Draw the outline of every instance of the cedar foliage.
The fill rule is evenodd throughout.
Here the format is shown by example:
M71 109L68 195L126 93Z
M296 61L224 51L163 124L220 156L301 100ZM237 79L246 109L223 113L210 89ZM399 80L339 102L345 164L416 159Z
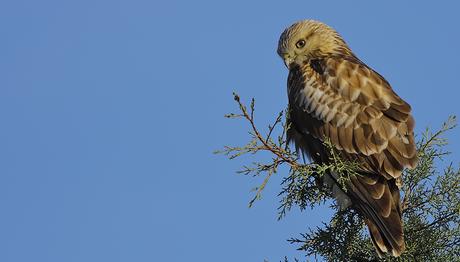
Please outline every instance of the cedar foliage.
M401 189L406 250L399 258L387 256L379 258L374 250L366 228L360 215L350 208L341 212L334 203L330 206L336 210L331 220L321 227L311 228L306 232L287 240L303 252L304 259L335 261L460 261L460 168L444 162L444 157L449 154L444 148L447 144L444 134L456 126L456 117L450 117L436 133L428 129L418 136L417 146L419 158L418 166L412 170L405 170L403 174L403 185ZM241 167L240 174L264 177L262 184L256 187L254 196L249 202L250 207L259 199L271 176L278 172L281 167L288 166L289 172L283 178L279 195L280 203L278 210L278 219L282 219L288 211L297 206L302 211L330 203L331 194L317 179L326 173L333 171L339 174L347 174L340 178L343 184L350 175L357 175L355 163L343 161L334 154L334 150L328 141L324 142L332 152L331 164L318 165L313 163L306 163L298 152L290 149L286 142L286 131L289 127L285 120L286 111L280 112L273 123L269 125L266 134L259 130L254 121L255 99L251 100L249 107L242 103L238 94L233 94L239 108L239 113L226 115L227 118L241 118L250 124L250 141L243 146L226 146L221 150L215 152L226 155L230 160L247 154L252 155L268 151L272 157L266 162L257 162ZM295 257L292 261L301 261ZM289 261L286 256L283 261Z

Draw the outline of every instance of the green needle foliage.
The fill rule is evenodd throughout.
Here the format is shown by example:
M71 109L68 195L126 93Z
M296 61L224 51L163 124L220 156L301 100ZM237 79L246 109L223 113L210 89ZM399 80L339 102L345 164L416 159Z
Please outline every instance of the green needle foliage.
M333 203L331 207L337 211L328 223L323 223L323 227L311 228L306 232L287 240L303 252L306 258L324 259L330 261L460 261L460 169L451 163L444 168L438 167L445 165L443 158L449 153L443 148L448 144L443 134L456 126L455 117L450 117L436 133L428 129L418 137L417 145L419 157L418 166L412 170L407 170L403 173L402 200L405 240L406 238L406 251L398 258L386 256L380 259L375 252L361 216L352 209L341 210ZM255 102L252 98L249 108L241 102L238 94L233 95L239 107L239 113L225 115L229 118L242 118L250 124L250 140L246 145L239 147L225 146L223 150L215 152L227 155L230 160L247 154L252 155L268 151L271 156L266 163L255 162L242 168L238 173L255 176L265 176L262 184L255 188L255 194L249 203L250 207L259 199L271 176L278 172L280 167L287 166L289 171L282 180L280 194L279 219L282 219L291 208L297 207L303 210L330 203L331 196L329 190L317 179L330 171L348 175L341 178L343 183L352 175L358 175L355 171L357 167L356 163L346 162L337 157L329 142L325 142L332 154L331 164L318 165L313 163L305 164L301 157L295 150L291 150L286 141L286 132L289 128L284 118L285 112L280 112L273 124L269 125L266 133L260 132L254 121ZM288 258L283 259L287 262Z

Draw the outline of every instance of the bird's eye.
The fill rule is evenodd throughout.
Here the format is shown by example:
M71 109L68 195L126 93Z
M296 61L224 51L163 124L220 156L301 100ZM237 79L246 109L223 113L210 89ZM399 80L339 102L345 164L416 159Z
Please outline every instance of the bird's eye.
M302 39L300 40L296 43L296 47L299 48L299 49L304 47L306 43L306 41Z

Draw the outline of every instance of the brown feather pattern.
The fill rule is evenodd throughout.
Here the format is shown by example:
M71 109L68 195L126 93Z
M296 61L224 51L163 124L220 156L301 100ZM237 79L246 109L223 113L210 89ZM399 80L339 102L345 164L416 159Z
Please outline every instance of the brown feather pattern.
M378 158L382 155L386 156L384 161L380 165L378 170L363 168L367 171L380 171L385 172L387 176L395 178L399 176L403 167L414 167L417 157L413 137L413 120L410 114L410 106L395 94L387 82L380 76L357 59L353 57L325 57L323 63L325 67L323 75L319 75L309 64L292 68L289 78L289 93L291 109L297 110L302 114L308 114L310 118L314 118L317 125L307 124L303 126L301 132L311 133L315 138L323 140L327 135L337 148L353 154L359 153L369 158ZM330 70L334 76L329 75ZM364 78L369 80L360 80Z
M350 189L348 195L352 200L353 206L363 214L374 244L379 254L390 252L397 257L405 248L402 226L399 189L396 185L396 179L400 177L403 169L416 167L417 157L413 135L413 120L410 106L394 93L386 80L355 57L334 55L322 57L320 61L321 69L308 63L291 67L288 79L288 93L290 105L290 120L293 126L289 133L289 139L295 142L297 148L303 150L316 162L328 162L329 156L322 143L327 137L345 159L359 161L362 176L353 177L348 185Z
M305 152L314 162L323 163L330 161L329 151L322 143L329 138L339 155L345 160L358 162L360 167L359 175L351 176L346 194L338 187L336 181L338 174L330 174L322 178L325 185L331 187L333 194L340 195L337 199L344 196L351 200L352 206L362 214L368 227L372 241L379 255L389 253L394 256L398 256L405 250L399 188L401 181L401 176L403 168L414 168L417 163L417 155L413 136L414 120L411 114L411 107L394 92L388 82L379 74L359 60L336 31L323 23L311 20L305 20L294 24L283 32L280 38L277 52L284 60L289 69L288 83L289 115L291 127L288 131L288 140L294 142L296 149ZM300 38L304 43L298 46ZM350 200L342 203L350 204Z

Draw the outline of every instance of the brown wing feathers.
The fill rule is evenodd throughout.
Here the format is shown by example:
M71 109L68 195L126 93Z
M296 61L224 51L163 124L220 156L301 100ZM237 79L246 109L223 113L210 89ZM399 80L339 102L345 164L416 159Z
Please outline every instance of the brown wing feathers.
M410 114L410 106L398 97L391 89L385 80L375 80L371 77L365 81L360 79L369 76L376 77L374 72L363 65L358 65L346 66L352 62L344 59L341 64L334 59L328 58L324 75L320 76L318 72L308 65L296 69L304 73L293 73L295 79L300 79L300 83L290 85L290 101L295 101L292 109L300 111L300 115L305 113L320 121L315 124L308 123L304 126L305 131L320 139L325 136L329 137L339 150L344 150L348 153L359 153L372 158L379 158L378 155L383 153L387 157L385 163L381 163L382 170L386 172L388 176L396 177L400 176L401 165L405 167L413 167L417 161L413 138L413 120ZM346 76L352 76L356 83L361 83L358 87L342 83L348 83ZM327 74L331 71L337 77L332 77ZM335 66L339 69L328 69ZM395 158L400 164L395 161L390 161ZM347 69L349 66L356 69ZM359 103L366 100L365 104ZM334 79L346 79L338 81ZM295 67L291 72L296 71ZM363 87L362 83L367 83Z
M394 180L387 180L383 177L377 175L367 174L364 180L365 175L351 178L351 191L354 196L355 206L365 217L365 222L368 227L375 246L380 253L384 253L390 251L393 255L398 256L404 250L405 246L403 235L400 207L399 190L396 186Z
M395 94L385 79L354 57L329 57L321 60L317 59L308 64L291 68L288 83L288 91L290 106L290 117L294 127L289 136L303 150L316 160L327 161L328 156L317 156L327 151L317 148L323 144L311 140L323 141L328 138L345 159L357 161L361 164L362 176L354 177L350 182L350 196L354 205L365 217L374 244L380 253L390 252L398 256L404 249L399 193L396 181L405 167L415 167L417 159L413 135L414 120L410 114L411 107Z

